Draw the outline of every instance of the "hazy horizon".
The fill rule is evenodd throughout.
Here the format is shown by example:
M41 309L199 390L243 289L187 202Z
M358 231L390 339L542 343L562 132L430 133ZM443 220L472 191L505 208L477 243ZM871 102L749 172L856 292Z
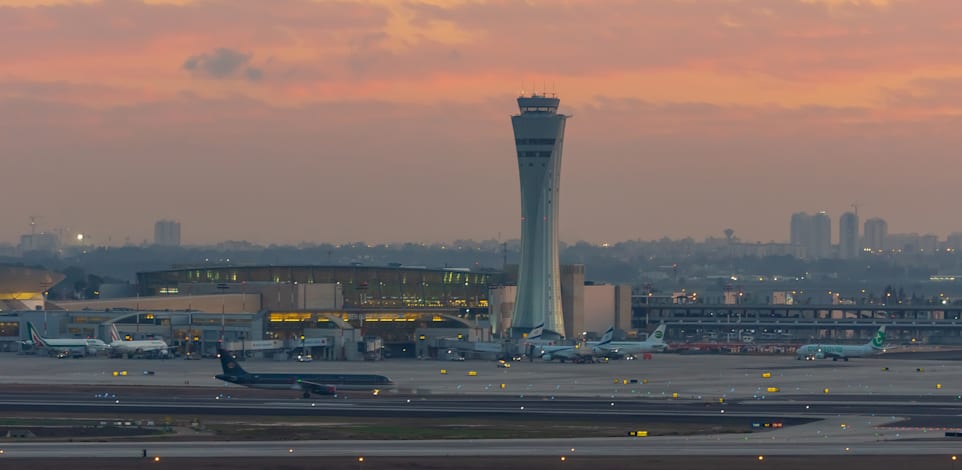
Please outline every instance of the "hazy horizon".
M889 231L946 234L958 231L956 182L962 138L962 66L953 60L962 37L962 14L952 0L790 0L746 2L441 1L170 0L158 1L0 0L0 156L7 170L0 186L0 242L16 243L38 215L38 230L87 233L93 245L151 242L156 219L180 220L185 246L243 239L257 244L442 242L520 237L518 170L509 116L518 112L515 99L521 92L557 92L568 121L561 177L560 238L570 243L718 236L727 228L748 241L787 241L791 213L829 211L837 238L838 216L858 203L860 222L876 216L888 221Z

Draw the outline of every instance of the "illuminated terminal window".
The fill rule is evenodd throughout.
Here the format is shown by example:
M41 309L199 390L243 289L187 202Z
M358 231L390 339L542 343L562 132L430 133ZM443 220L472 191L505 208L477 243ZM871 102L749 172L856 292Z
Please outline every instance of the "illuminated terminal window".
M273 313L269 314L269 322L302 322L311 320L313 314L309 313L287 312L289 313Z

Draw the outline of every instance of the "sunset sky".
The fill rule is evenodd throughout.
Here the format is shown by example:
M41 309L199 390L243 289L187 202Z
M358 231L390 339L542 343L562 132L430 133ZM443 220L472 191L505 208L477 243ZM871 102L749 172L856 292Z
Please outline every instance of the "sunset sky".
M154 220L179 219L185 245L244 239L258 243L338 242L435 242L520 237L519 182L510 118L519 92L557 92L568 121L561 181L560 231L562 241L614 242L631 239L720 236L730 226L742 240L786 241L791 212L828 210L837 239L838 216L857 202L862 221L876 215L889 221L889 231L945 234L962 230L962 14L958 0L645 0L491 1L427 0L313 1L297 0L61 1L0 0L0 215L0 242L15 243L36 215L41 229L85 232L95 244L152 241Z

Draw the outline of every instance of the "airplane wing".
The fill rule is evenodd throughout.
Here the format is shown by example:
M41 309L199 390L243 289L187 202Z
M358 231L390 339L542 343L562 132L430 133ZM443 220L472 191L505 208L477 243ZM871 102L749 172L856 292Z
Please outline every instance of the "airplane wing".
M334 385L326 384L299 379L297 381L302 390L319 395L332 395L336 394L336 388Z

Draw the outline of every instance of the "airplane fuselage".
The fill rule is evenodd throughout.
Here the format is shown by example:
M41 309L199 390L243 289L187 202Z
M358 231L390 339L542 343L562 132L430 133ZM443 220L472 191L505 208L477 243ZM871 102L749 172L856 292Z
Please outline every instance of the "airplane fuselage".
M221 374L214 376L220 380L253 388L268 389L303 389L303 383L307 382L327 385L333 387L337 390L358 391L367 391L377 389L393 389L394 383L384 376L369 374L302 374L268 373L266 374L255 374L235 375Z
M882 352L867 345L850 345L828 344L809 344L799 347L796 351L796 355L797 359L818 359L827 358L847 360L849 358L870 356Z
M151 352L155 351L162 352L166 352L169 348L166 342L162 340L141 340L125 341L121 340L119 341L115 341L110 344L110 348L121 353L132 353Z

